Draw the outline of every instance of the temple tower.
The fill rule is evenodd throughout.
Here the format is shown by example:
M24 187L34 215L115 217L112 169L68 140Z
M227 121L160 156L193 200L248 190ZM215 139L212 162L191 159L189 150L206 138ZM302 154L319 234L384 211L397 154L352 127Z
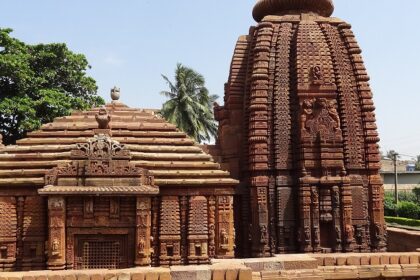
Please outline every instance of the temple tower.
M373 101L367 73L361 56L361 52L349 25L341 19L330 17L334 9L332 0L259 0L255 6L252 14L258 25L251 28L248 36L240 36L234 52L229 79L225 87L225 105L215 107L216 117L220 124L217 145L220 150L222 165L241 181L240 194L236 204L238 255L260 257L281 253L304 252L353 252L384 251L386 247L386 228L384 223L382 182L379 174L380 159Z

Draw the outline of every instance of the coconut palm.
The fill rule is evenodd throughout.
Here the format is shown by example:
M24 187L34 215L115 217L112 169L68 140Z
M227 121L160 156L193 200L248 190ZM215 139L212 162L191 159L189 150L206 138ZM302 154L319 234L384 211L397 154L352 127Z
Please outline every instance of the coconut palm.
M178 63L175 72L175 83L170 81L167 76L162 75L163 79L168 83L169 91L163 91L160 93L170 99L163 104L160 114L169 122L176 125L179 129L183 131L200 143L205 140L210 141L210 139L216 135L217 131L217 125L214 118L213 109L213 104L219 96L210 94L205 86L205 80L203 76L192 69L184 66Z

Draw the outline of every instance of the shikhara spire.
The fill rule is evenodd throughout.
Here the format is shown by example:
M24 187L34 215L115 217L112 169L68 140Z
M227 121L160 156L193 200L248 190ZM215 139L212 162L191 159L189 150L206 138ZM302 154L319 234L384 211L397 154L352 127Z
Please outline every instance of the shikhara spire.
M334 6L332 0L258 0L253 10L253 16L256 21L259 22L266 16L271 15L280 15L302 13L313 13L317 14L321 16L327 17L331 16L334 10Z

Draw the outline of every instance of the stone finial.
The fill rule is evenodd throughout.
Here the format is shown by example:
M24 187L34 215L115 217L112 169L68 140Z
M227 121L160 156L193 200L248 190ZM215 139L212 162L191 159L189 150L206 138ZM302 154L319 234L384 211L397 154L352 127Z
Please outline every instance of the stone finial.
M271 15L283 15L292 14L309 13L313 13L317 14L321 16L327 17L331 16L334 10L333 0L258 0L253 10L253 16L256 21L259 22L266 16Z
M117 88L115 85L114 88L111 89L111 97L113 101L115 101L119 100L120 96L120 88Z
M110 125L111 117L108 112L105 106L104 106L100 108L98 114L96 114L96 120L98 124L98 128L101 129L110 129Z

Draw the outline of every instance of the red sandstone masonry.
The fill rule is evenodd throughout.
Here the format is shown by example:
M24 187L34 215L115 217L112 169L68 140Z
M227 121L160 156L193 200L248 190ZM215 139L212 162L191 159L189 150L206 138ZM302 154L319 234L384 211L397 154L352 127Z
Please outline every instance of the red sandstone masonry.
M212 265L188 266L173 266L169 268L137 268L121 270L87 270L10 272L0 273L0 280L277 280L300 279L326 280L379 279L392 279L415 278L420 277L420 253L370 253L366 254L334 254L320 255L316 254L282 255L272 258L256 259L214 260ZM382 256L393 262L399 262L395 264L375 264ZM350 265L355 263L360 263L360 265Z

